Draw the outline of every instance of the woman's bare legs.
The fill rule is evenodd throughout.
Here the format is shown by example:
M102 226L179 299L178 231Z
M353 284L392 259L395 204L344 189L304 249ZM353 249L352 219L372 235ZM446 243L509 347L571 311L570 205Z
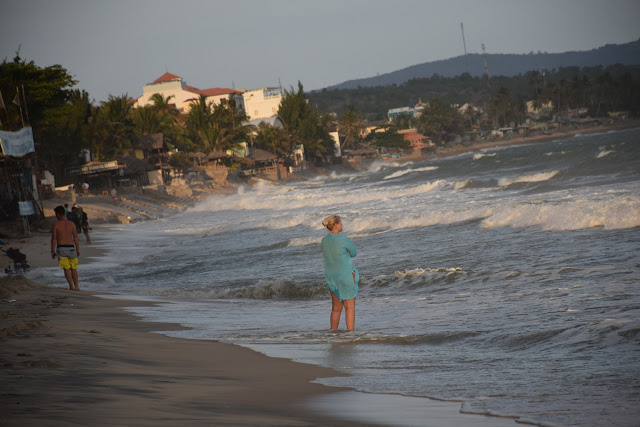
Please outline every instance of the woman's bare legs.
M341 301L345 309L345 319L348 332L349 331L353 331L355 327L355 298L352 299Z
M340 319L343 307L344 307L345 311L345 319L348 332L349 331L353 331L355 327L355 298L347 300L341 302L336 295L330 291L332 299L332 308L330 320L331 330L337 330L339 326Z
M343 304L333 292L330 292L332 300L332 309L330 319L330 326L332 330L337 330L339 325L340 318L343 307Z

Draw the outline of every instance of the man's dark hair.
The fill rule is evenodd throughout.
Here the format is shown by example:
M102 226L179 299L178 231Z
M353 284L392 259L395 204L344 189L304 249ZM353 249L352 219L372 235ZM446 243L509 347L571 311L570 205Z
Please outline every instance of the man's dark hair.
M64 207L60 205L55 208L54 211L57 215L59 214L64 215L65 213L65 211Z

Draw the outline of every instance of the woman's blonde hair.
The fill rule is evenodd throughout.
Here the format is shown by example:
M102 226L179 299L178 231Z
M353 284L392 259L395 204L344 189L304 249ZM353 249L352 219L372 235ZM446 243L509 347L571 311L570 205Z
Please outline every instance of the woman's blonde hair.
M323 226L330 230L334 227L335 224L341 223L341 219L340 216L334 215L333 215L324 219L322 223Z

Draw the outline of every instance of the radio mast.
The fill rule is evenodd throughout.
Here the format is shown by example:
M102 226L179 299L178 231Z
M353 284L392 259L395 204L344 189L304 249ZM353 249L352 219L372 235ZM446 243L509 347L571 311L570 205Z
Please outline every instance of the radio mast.
M489 82L488 67L485 54L485 45L486 44L482 43L482 53L483 59L484 71L483 76L487 83L487 87L490 87Z

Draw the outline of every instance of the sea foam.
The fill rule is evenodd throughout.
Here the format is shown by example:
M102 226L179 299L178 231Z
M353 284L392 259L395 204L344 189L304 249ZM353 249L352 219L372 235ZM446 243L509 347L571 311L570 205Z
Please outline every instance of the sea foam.
M560 171L553 171L549 172L546 172L528 175L521 175L514 178L502 178L498 180L498 185L502 187L517 183L534 182L539 182L548 180L552 178L557 175Z

